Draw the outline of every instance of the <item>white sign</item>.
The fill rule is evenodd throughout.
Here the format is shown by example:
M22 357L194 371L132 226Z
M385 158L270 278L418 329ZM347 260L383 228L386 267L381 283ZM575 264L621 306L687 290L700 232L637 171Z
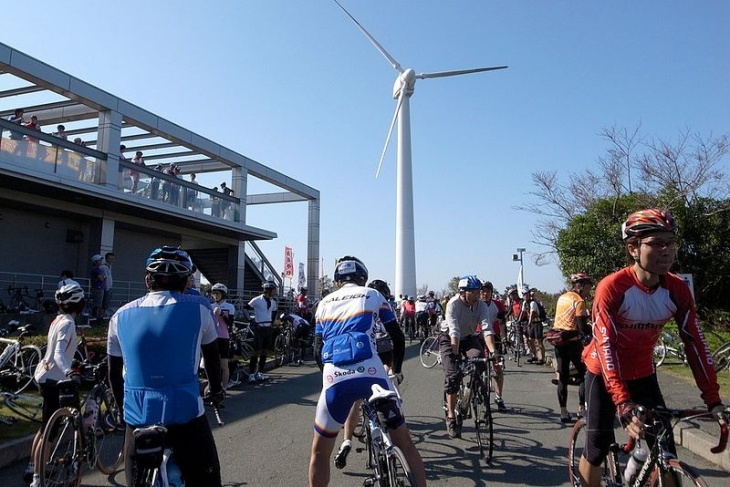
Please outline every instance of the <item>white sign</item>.
M693 299L695 299L693 276L692 274L676 274L681 278L682 278L689 287L692 295Z

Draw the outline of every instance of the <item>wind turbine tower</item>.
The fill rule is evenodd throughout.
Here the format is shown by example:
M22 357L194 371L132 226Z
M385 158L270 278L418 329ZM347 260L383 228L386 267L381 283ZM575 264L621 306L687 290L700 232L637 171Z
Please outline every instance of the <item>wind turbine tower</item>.
M333 0L338 6L355 24L398 73L393 89L393 97L397 102L395 110L376 172L378 178L396 120L398 123L397 140L396 215L395 278L394 295L415 296L417 290L416 277L412 166L410 114L410 99L414 92L416 79L422 79L446 77L503 69L508 66L489 67L450 71L417 74L410 68L404 69L337 0Z

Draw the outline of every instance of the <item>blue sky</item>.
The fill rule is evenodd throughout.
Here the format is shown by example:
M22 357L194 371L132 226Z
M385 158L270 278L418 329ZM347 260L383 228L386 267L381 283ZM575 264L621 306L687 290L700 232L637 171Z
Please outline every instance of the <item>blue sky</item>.
M411 100L417 283L440 291L453 276L472 273L493 281L499 290L516 281L518 266L511 257L516 247L525 247L525 281L551 293L564 287L556 262L538 268L530 254L544 250L532 242L537 217L513 208L530 201L532 171L557 170L563 180L594 165L608 146L597 134L608 125L632 129L640 122L646 134L668 139L687 129L707 136L730 132L729 1L715 0L701 2L671 1L433 1L340 0L402 66L426 72L508 64L507 70L442 79L419 80ZM105 2L69 0L65 2L5 2L0 20L2 42L321 190L321 255L331 276L333 259L346 253L360 256L373 276L394 283L395 183L395 145L393 141L379 179L373 177L395 104L391 94L396 72L331 0L237 0L156 2L146 1ZM278 232L279 239L261 245L274 263L283 266L284 246L294 247L296 262L306 262L306 204L250 208L248 223Z

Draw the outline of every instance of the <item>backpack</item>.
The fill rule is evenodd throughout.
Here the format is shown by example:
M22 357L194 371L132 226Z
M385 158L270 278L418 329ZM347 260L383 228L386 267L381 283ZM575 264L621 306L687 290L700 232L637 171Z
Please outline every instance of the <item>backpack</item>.
M539 320L544 323L548 321L548 319L546 311L543 305L540 301L536 301L537 304L539 309Z

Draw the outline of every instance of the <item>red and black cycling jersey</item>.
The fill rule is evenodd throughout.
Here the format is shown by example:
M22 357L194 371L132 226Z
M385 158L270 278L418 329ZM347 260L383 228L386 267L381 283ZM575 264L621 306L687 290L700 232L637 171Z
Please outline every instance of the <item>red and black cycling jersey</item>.
M649 289L639 282L632 268L627 267L601 280L596 289L593 307L593 339L583 352L583 359L589 371L602 376L614 403L618 405L631 400L625 381L643 378L652 375L655 371L653 360L653 348L665 324L673 318L677 323L680 336L685 346L685 353L704 402L709 405L720 403L719 388L710 353L696 319L693 299L687 284L675 274L662 275L657 289Z

